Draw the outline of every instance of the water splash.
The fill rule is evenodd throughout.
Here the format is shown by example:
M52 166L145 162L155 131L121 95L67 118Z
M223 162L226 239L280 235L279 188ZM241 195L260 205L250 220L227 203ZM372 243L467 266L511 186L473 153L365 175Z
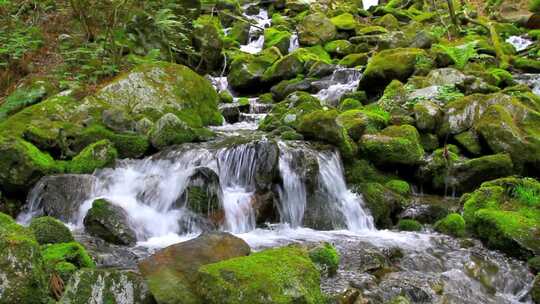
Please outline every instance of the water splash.
M268 10L261 8L258 14L253 16L243 15L248 19L252 20L257 26L251 26L249 30L249 35L248 44L240 46L240 50L247 53L254 54L261 52L264 46L265 41L264 36L263 29L271 25L271 20L268 16Z
M528 85L532 90L534 94L540 96L540 74L516 74L518 75L514 75L514 80L515 80L519 83Z
M379 0L363 0L364 9L366 10L373 6L375 6L379 4Z
M293 228L301 227L306 206L306 199L307 197L305 184L302 180L300 175L296 169L295 171L295 164L301 156L296 149L290 147L280 142L279 172L283 182L278 191L280 199L279 209L282 223L288 223Z
M362 74L359 70L352 68L340 68L335 70L331 76L327 80L330 84L328 87L321 90L316 94L314 96L318 98L322 103L326 105L337 106L342 96L347 93L356 91L360 81Z
M341 160L337 152L327 152L318 154L320 181L325 189L327 194L331 200L330 202L335 202L338 207L341 214L344 218L348 229L355 232L367 230L375 230L372 216L365 211L362 197L348 189L344 177L344 172L341 164Z
M288 52L291 53L300 47L299 42L298 34L296 32L291 35L289 45Z
M524 50L534 43L532 40L527 39L520 36L510 36L510 37L506 39L506 42L510 44L519 52Z

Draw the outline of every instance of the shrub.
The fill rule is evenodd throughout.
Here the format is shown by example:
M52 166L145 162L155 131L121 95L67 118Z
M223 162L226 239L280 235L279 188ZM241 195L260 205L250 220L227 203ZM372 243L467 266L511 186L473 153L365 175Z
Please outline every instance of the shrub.
M418 221L409 219L403 219L399 221L397 226L399 230L404 231L418 231L422 230L422 223L421 225Z

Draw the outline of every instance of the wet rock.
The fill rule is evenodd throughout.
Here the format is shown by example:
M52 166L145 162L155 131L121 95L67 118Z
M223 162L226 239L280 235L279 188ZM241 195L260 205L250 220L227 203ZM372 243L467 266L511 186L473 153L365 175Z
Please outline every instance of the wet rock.
M135 123L131 117L122 109L116 108L111 108L103 111L102 116L102 121L105 126L114 131L119 132L123 132L134 131L135 127Z
M70 173L79 174L89 174L100 168L114 166L118 157L118 153L112 142L106 139L96 142L86 147L69 162L66 165L66 171Z
M459 205L457 201L443 197L427 196L420 196L418 197L413 197L412 203L405 207L403 211L399 214L398 218L403 219L410 219L418 221L425 224L432 224L441 219L453 211L458 211Z
M189 178L185 191L180 199L189 210L202 217L209 220L215 228L219 224L223 216L223 211L219 204L220 191L219 178L215 172L209 168L201 167L202 168L197 168Z
M296 78L296 79L282 81L276 85L271 88L271 92L274 100L277 101L281 101L290 94L296 91L302 91L309 92L313 79L300 79Z
M104 199L100 199L93 202L92 207L88 212L84 219L85 230L90 234L101 238L110 243L122 245L134 245L136 241L136 236L134 231L130 227L127 213L120 207Z
M179 144L190 142L196 139L196 136L193 130L183 121L175 115L170 112L159 119L150 132L150 140L153 146L158 149L162 149L170 145Z
M66 174L64 175L55 175L42 178L29 194L28 200L32 208L38 210L42 210L44 215L51 216L65 222L70 222L78 212L81 205L84 201L90 198L89 196L92 191L96 179L91 175L80 175Z
M440 107L436 104L432 102L428 101L422 101L414 105L414 112L416 123L416 127L421 131L428 132L436 130L443 115Z
M371 160L378 164L386 164L416 165L422 162L424 151L420 142L420 136L417 130L413 126L407 125L401 126L390 126L377 133L363 135L360 142L363 153Z
M276 52L275 49L271 48L262 52L262 53L258 55L244 54L235 58L231 63L230 72L228 76L227 75L228 81L232 88L241 92L248 91L252 91L256 88L260 88L263 74L274 62L280 58L279 51Z
M255 149L257 164L255 170L254 176L256 187L258 191L263 191L267 190L271 187L272 183L278 175L278 170L279 148L276 142L272 141L265 140L263 141L258 141L255 145Z
M121 304L125 303L142 304L149 304L156 303L149 291L147 285L139 274L131 271L127 271L110 269L83 269L76 272L67 284L64 294L59 303L102 303Z
M148 285L151 292L159 303L173 303L177 302L198 303L203 300L197 291L197 287L204 287L200 285L200 275L198 271L201 266L237 257L249 255L250 251L249 246L242 240L227 233L217 232L202 235L197 238L162 249L139 263L139 268ZM222 295L213 299L224 299Z
M357 191L361 193L368 209L369 209L377 227L380 228L388 228L393 227L394 219L402 209L405 202L405 198L378 183L361 183L358 187Z

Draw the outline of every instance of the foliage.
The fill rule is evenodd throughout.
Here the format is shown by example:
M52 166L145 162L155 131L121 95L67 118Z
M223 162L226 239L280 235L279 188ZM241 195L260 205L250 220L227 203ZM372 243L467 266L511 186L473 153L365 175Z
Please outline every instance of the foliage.
M436 231L447 234L457 237L462 237L465 233L465 222L462 216L456 213L453 213L435 223L434 227Z
M309 251L309 256L312 261L322 270L328 273L328 275L335 275L339 266L340 256L336 248L329 243L325 243Z
M531 12L540 12L540 0L530 0L529 4L529 8Z
M0 26L0 68L6 67L15 61L23 58L28 53L37 50L42 45L43 41L40 31L37 27L25 27L21 25L14 28L11 28L7 26Z
M525 185L516 185L511 191L511 196L519 200L523 204L530 207L540 206L540 189L536 188L528 187Z
M451 58L455 65L459 69L463 69L468 62L472 59L478 56L476 49L476 42L471 42L458 46L452 46L440 44L433 45L434 49L441 51L447 54Z
M398 229L402 231L420 231L422 230L422 226L418 221L409 219L403 219L399 221L397 225Z

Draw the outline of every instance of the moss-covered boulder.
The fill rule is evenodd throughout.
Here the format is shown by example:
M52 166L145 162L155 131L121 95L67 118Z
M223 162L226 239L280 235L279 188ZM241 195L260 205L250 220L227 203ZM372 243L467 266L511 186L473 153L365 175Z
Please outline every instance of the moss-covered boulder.
M391 14L387 14L375 20L375 24L383 27L389 30L397 30L399 27L399 22L397 18L393 15Z
M348 13L344 13L342 14L334 17L330 19L331 23L339 30L353 30L357 27L357 22L352 14Z
M367 53L354 53L356 54L351 54L347 55L344 57L339 61L339 65L351 68L354 67L366 65L368 61L369 57Z
M192 35L194 48L200 53L201 59L205 64L207 71L213 71L220 68L222 61L222 50L224 46L224 36L221 23L218 17L207 15L203 15L193 21L193 30Z
M93 97L111 105L129 108L133 116L142 115L150 118L154 121L167 113L174 113L194 127L201 127L207 125L218 125L222 124L222 118L217 108L218 98L217 93L209 81L185 66L161 62L162 63L145 64L138 66L129 72L121 75L97 92Z
M291 246L281 248L271 249L252 254L246 257L240 257L212 264L202 266L199 270L202 279L198 288L206 303L259 303L263 302L274 303L320 303L324 301L320 288L320 274L306 251L298 247Z
M157 149L162 149L168 146L176 144L180 144L194 141L197 137L193 129L185 122L172 113L168 113L159 119L150 132L150 140L153 146Z
M228 82L234 90L245 91L252 91L261 84L263 74L274 62L280 58L280 55L275 48L271 48L257 55L248 54L244 54L236 57L231 63L229 75L227 76Z
M461 199L464 206L463 214L467 229L484 242L488 247L500 250L515 257L526 259L540 254L540 210L538 206L540 202L540 182L534 179L509 177L483 183L480 188L469 194L464 195Z
M434 228L436 231L456 237L461 237L465 235L465 222L462 216L456 213L453 213L448 215L443 219L440 220L435 223Z
M304 18L297 28L300 43L303 45L311 46L319 44L322 44L331 40L335 37L337 32L336 27L331 20L327 18L324 14L320 13L316 13L308 15Z
M338 123L337 118L339 114L337 110L317 110L302 117L297 129L298 132L308 139L314 139L333 144L337 146L344 157L348 158L353 157L356 153L357 147L353 140L349 136L347 131L343 126Z
M242 240L227 233L216 232L201 235L197 238L181 243L170 246L157 252L139 263L139 268L148 285L151 292L158 303L210 303L205 301L209 300L213 301L224 302L224 293L210 299L201 296L198 289L209 285L202 284L199 270L201 266L241 256L247 256L250 252L250 247Z
M42 101L54 90L48 81L43 79L37 79L19 87L5 98L3 102L0 106L0 121L26 107Z
M353 140L358 141L364 133L372 133L380 130L387 126L390 118L389 114L384 111L377 109L352 109L344 112L338 115L336 119L337 123L345 128L348 134Z
M360 148L364 155L369 159L378 164L416 165L421 163L424 155L424 151L420 141L420 135L414 126L406 125L400 126L390 126L377 133L363 135L360 141Z
M423 58L427 58L427 54L424 50L412 48L398 48L396 49L385 50L378 53L369 61L360 83L359 88L371 93L381 91L394 79L404 82L415 72L416 66Z
M39 304L47 302L48 290L47 277L45 272L45 268L39 246L30 230L19 225L10 217L0 212L0 303L20 303Z
M423 101L414 105L414 113L416 122L416 126L418 130L426 132L435 131L439 124L443 114L440 107L436 103L429 101Z
M0 182L3 190L10 192L19 192L23 191L32 185L40 178L45 175L52 174L63 171L57 165L53 158L48 154L42 152L32 144L20 138L5 138L0 136Z
M156 303L149 291L146 283L140 275L132 271L128 271L112 269L83 269L74 273L71 279L66 284L64 293L59 303L65 304L86 303L97 303L120 304L128 303L137 304L149 304Z
M95 263L84 247L80 243L74 242L70 242L68 243L48 244L42 246L43 259L47 266L49 267L58 263L63 262L68 262L74 265L78 268L95 268Z
M319 268L321 272L332 276L336 274L339 267L340 259L340 254L334 246L329 243L325 242L314 247L309 250L309 256L312 261L316 264L317 268Z
M329 42L324 45L324 49L330 54L338 56L344 56L352 53L356 50L355 49L354 45L347 40L334 40L330 42Z
M44 244L61 243L66 243L74 241L73 237L70 230L62 222L52 217L47 216L43 217L39 217L32 220L29 227L33 233L35 237L37 242L42 245Z
M423 227L422 228L422 224L415 220L409 219L402 219L398 221L397 228L401 231L421 231Z
M288 126L296 129L304 116L315 111L320 110L323 108L317 98L306 92L295 92L291 94L284 100L273 107L269 115L261 122L260 127L262 130L271 131L282 126Z
M69 173L80 174L92 173L97 169L114 165L118 157L118 153L111 141L104 139L88 146L84 149L69 162L66 163L66 169L65 171Z
M404 197L379 183L374 182L360 183L357 189L362 195L366 204L366 205L374 219L377 228L391 228L394 224L394 220L396 216L402 209L406 201Z
M90 234L111 243L121 245L134 245L136 241L136 236L134 231L130 227L127 213L120 207L104 199L99 199L93 202L92 206L88 211L84 219L85 230Z
M264 44L264 48L269 48L274 46L279 49L282 54L288 53L290 44L290 40L292 35L289 31L280 29L273 27L264 30L264 37L265 39Z

